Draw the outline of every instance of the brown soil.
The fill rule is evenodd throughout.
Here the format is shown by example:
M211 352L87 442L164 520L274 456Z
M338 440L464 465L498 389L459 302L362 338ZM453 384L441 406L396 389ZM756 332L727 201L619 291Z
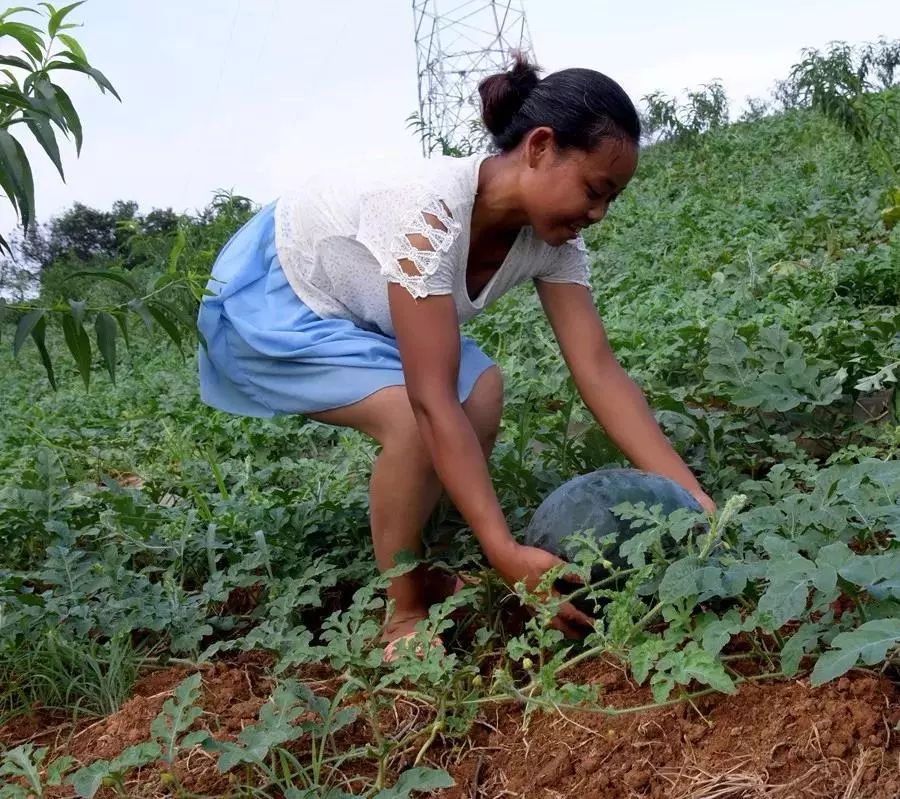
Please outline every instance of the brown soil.
M526 723L520 711L500 710L475 729L473 746L450 767L458 785L440 794L445 799L501 797L608 799L639 797L690 799L790 799L797 797L833 797L843 799L896 799L900 794L900 743L893 729L900 720L900 704L896 687L883 677L855 671L838 682L813 690L807 680L746 685L734 696L711 694L689 704L619 716L565 710L533 716ZM633 686L624 670L614 665L596 661L566 676L575 683L602 683L607 707L622 708L653 702L647 689Z
M436 739L425 762L448 769L458 784L438 794L445 799L491 799L502 797L605 799L652 797L659 799L789 799L811 797L843 799L894 799L900 795L900 742L894 729L900 721L900 698L893 682L870 673L856 670L835 683L813 690L806 680L745 685L736 696L709 695L687 704L617 716L569 709L536 713L526 719L518 706L502 705L482 714L465 741ZM81 764L113 757L132 744L149 739L150 724L175 686L190 672L177 666L141 678L131 699L109 718L72 724L64 718L39 711L0 727L0 743L10 747L26 741L53 747L53 756L70 753ZM244 726L254 722L272 687L269 658L255 652L210 666L203 673L203 714L196 724L220 740L234 740ZM635 686L616 663L586 662L565 677L573 682L602 684L606 707L626 709L652 701L646 688ZM229 796L233 778L217 773L216 756L197 747L177 763L174 772L185 791L206 796ZM426 728L434 717L429 709L400 698L381 720L386 734ZM126 788L130 797L168 796L157 766L130 773ZM323 667L309 667L298 675L318 692L331 696L341 679ZM371 739L367 725L359 720L336 737L341 749L363 745ZM374 763L361 762L353 776L372 779ZM395 771L410 765L425 735L409 755L391 765ZM302 761L307 751L302 739L290 747ZM72 796L69 788L49 793L55 797Z

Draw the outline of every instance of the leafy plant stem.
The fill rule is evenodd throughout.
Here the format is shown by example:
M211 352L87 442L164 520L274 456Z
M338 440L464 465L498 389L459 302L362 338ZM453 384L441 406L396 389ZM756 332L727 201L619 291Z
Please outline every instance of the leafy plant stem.
M420 749L414 761L414 766L419 766L428 750L434 742L439 731L444 728L445 708L445 702L442 700L439 706L437 716L434 721L430 726L430 732L428 737Z

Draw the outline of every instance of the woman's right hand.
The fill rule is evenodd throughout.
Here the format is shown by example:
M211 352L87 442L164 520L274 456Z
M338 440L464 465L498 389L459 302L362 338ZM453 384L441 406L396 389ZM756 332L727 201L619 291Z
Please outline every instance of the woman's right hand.
M513 542L493 559L492 565L510 586L522 580L530 592L534 590L543 574L551 568L566 562L551 553L539 548ZM576 608L570 603L565 603L560 608L558 615L553 619L552 626L562 631L567 638L582 638L593 627L594 619ZM566 575L569 580L581 581L573 575ZM554 589L551 593L559 595Z

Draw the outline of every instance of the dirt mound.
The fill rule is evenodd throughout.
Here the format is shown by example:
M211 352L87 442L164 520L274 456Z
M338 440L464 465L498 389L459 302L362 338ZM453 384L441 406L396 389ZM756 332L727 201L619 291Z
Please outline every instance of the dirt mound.
M888 679L857 670L839 681L814 690L805 678L787 682L747 684L734 696L710 694L691 703L620 715L564 709L524 717L521 708L503 704L481 715L465 742L437 739L426 761L449 770L458 784L438 794L445 799L492 799L502 797L605 799L791 799L808 797L846 799L896 799L900 794L900 746L894 729L900 721L898 690ZM98 758L110 759L129 746L149 739L151 722L189 669L173 667L147 675L137 683L133 697L114 715L60 731L66 721L40 713L17 719L0 730L0 741L11 747L28 739L53 747L53 755L71 754L84 766ZM220 740L234 740L244 726L254 723L272 688L269 658L253 652L203 669L202 717L196 722ZM565 676L573 682L602 684L605 706L621 710L653 702L647 689L634 685L623 668L611 662L584 663ZM217 773L216 756L197 747L175 764L174 771L183 789L198 796L227 796L233 785L229 776ZM383 731L424 729L433 717L429 708L400 697L383 722ZM129 773L128 796L148 797L166 794L158 766ZM320 665L296 674L321 694L332 695L341 678ZM336 743L344 750L368 744L371 729L360 719L338 735ZM356 761L347 785L361 790L375 772L374 762ZM308 741L299 740L290 747L301 760L307 753ZM395 762L391 772L411 764ZM71 796L70 788L51 796Z
M19 717L0 729L0 742L10 748L26 741L53 747L52 756L72 755L81 766L99 759L111 760L130 746L151 739L150 727L176 686L194 670L178 666L150 673L136 682L132 697L113 714L101 719L72 725L63 723L56 715L37 710L28 716ZM271 694L272 680L266 675L273 659L261 653L248 653L228 662L220 662L203 670L202 725L219 740L234 740L243 728L257 719L259 708ZM216 796L226 795L230 780L217 772L215 757L197 749L176 766L175 770L185 788L198 793ZM161 788L159 769L147 767L130 775L127 785L129 796L158 796ZM74 796L70 789L50 792L54 796ZM100 790L99 797L107 795L106 790Z
M451 768L458 785L440 794L445 799L500 797L607 799L650 796L654 799L791 799L803 797L839 797L843 799L896 799L900 794L900 749L893 729L900 720L900 704L895 686L885 679L860 671L822 688L812 689L806 680L743 686L735 696L712 694L690 703L634 714L613 716L566 710L524 719L520 710L499 709L489 721L493 730L479 724L471 752ZM568 676L575 682L604 684L607 706L625 708L652 701L646 689L636 688L619 667L595 662Z

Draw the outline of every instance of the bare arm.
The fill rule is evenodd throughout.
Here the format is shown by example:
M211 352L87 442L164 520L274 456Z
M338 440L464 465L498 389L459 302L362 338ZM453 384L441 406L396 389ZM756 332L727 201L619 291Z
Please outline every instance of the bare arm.
M408 396L422 436L439 479L457 508L471 526L490 562L495 565L515 545L496 497L479 441L458 399L457 386L460 352L460 340L457 314L452 296L445 295L414 299L401 285L391 283L388 288L390 308L403 364Z
M471 527L490 563L509 584L522 580L532 591L545 571L562 562L559 558L541 549L521 545L511 535L495 493L484 456L476 434L458 399L457 388L460 354L459 322L453 297L449 295L427 296L417 300L400 284L391 281L388 286L389 306L403 366L408 397L420 432L438 477L452 501ZM566 602L554 622L568 637L579 637L577 623L590 628L591 619ZM416 249L431 249L425 236L412 234L407 237ZM413 276L417 267L407 259L399 259L400 268ZM425 214L425 218L432 225L441 223Z
M683 486L709 511L714 505L660 428L642 392L620 365L611 349L601 320L588 288L574 283L551 283L538 280L536 284L539 296L579 392L592 413L616 445L634 465L641 469L669 477Z

